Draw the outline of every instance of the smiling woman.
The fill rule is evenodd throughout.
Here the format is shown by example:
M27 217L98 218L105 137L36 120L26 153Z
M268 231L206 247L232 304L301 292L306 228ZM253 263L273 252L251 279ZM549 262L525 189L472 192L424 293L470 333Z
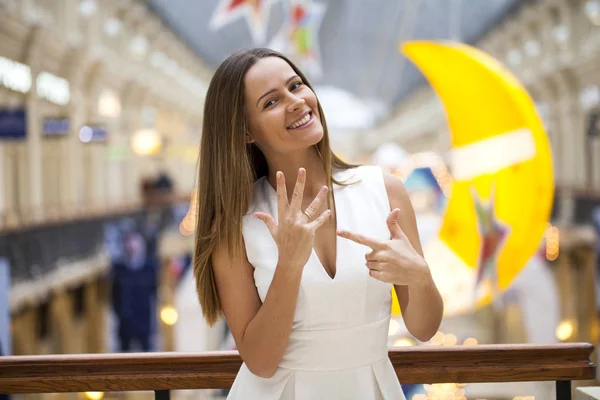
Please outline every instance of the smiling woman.
M255 67L250 69L245 77L246 97L248 101L245 108L249 123L248 141L255 144L267 158L277 157L276 153L285 154L298 149L305 149L312 145L316 145L323 138L324 132L316 96L312 90L285 60L278 57L268 57L258 61ZM252 101L257 98L256 102Z
M244 362L230 392L229 399L304 399L327 398L362 399L404 399L402 391L387 353L387 337L391 306L391 288L395 287L408 330L418 339L427 340L437 331L442 313L441 299L423 257L411 204L401 182L377 167L355 166L342 162L330 149L327 125L319 101L305 76L285 57L268 49L253 49L236 53L223 62L214 75L207 93L200 159L197 226L194 270L199 298L206 319L211 325L224 314Z

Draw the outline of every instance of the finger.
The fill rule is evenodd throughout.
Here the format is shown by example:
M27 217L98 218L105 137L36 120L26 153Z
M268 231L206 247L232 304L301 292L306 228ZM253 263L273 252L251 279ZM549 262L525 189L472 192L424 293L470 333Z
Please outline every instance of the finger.
M368 261L373 261L377 260L377 251L371 251L365 254L365 259Z
M275 237L277 225L274 220L269 214L261 212L256 212L252 215L255 217L262 220L266 225L269 231L273 237Z
M276 174L277 189L278 205L278 214L281 219L284 212L287 208L289 204L288 203L287 191L285 183L285 177L282 171L278 171Z
M300 168L298 172L298 176L292 197L290 207L296 210L300 210L300 208L302 201L306 177L306 173L304 168Z
M371 270L379 270L379 263L376 261L370 260L365 263L365 265Z
M329 210L324 211L320 216L310 223L310 225L314 230L318 229L330 218L331 214L331 210L327 209Z
M398 218L400 214L400 210L396 208L390 213L386 221L388 228L393 239L404 239L405 235L400 226L398 222Z
M317 195L305 210L304 212L309 218L310 219L320 210L326 198L326 194L328 190L328 186L323 186Z
M379 281L387 283L393 283L390 279L390 275L385 271L380 269L370 269L369 271L369 275L375 279L379 280Z
M376 269L370 269L369 272L369 274L371 277L381 281L385 282L383 273L380 271Z
M378 250L383 248L383 244L371 238L367 237L363 235L350 232L338 229L337 234L342 237L351 240L355 242L369 247L374 250Z
M365 260L379 263L381 265L382 263L386 263L390 262L394 260L394 256L390 254L390 252L385 250L386 243L382 243L383 249L378 250L369 252L370 253L365 254Z

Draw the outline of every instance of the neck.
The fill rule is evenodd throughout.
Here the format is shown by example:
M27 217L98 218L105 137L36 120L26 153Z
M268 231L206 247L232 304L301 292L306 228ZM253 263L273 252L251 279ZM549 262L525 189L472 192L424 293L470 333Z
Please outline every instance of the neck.
M299 167L306 169L306 179L304 191L304 196L313 198L317 195L321 187L327 184L327 179L322 162L314 146L311 146L308 150L301 153L287 154L283 157L267 161L269 169L268 180L271 185L276 189L276 174L278 170L284 173L287 192L290 199L297 181Z

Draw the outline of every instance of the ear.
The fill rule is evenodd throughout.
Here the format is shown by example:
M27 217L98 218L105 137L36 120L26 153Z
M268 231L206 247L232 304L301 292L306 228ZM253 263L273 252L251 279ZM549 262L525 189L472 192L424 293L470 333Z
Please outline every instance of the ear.
M256 141L248 131L245 135L245 140L246 144L254 143Z

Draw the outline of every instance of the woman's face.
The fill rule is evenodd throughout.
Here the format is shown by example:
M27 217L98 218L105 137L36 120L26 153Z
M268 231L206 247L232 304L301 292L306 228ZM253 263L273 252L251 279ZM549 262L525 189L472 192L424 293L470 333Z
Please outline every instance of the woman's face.
M317 99L314 93L302 80L285 60L277 57L268 57L260 60L247 71L245 78L246 113L249 127L249 136L265 154L286 153L306 149L320 141L323 136L323 129L319 113Z

